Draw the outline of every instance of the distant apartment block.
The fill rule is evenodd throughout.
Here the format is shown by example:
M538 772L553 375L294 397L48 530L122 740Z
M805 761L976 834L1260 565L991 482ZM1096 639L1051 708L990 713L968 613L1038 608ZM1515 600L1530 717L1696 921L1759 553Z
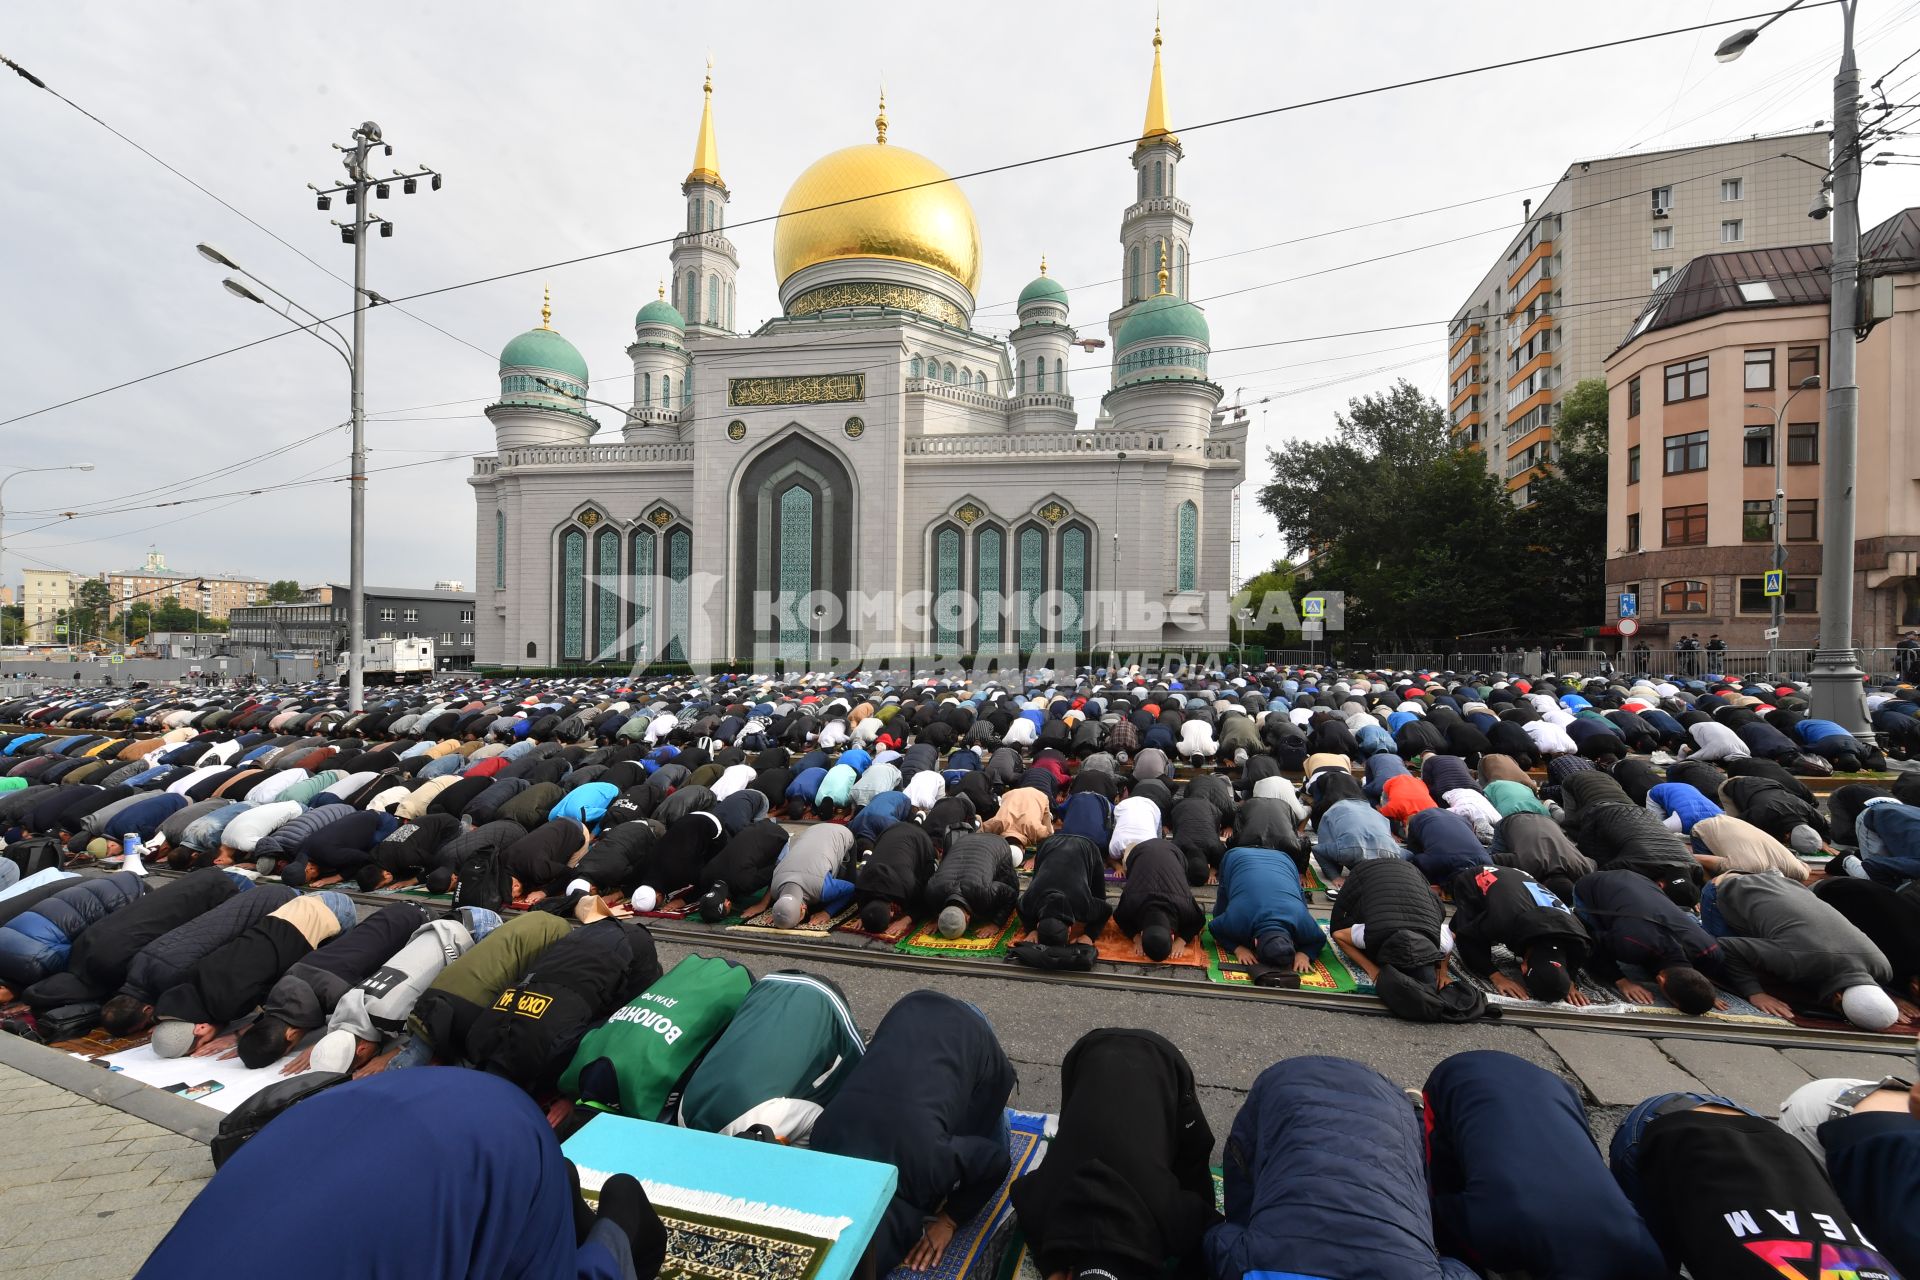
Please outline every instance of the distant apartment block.
M1448 333L1449 421L1456 442L1486 451L1489 467L1519 504L1527 503L1530 484L1554 455L1554 433L1565 392L1582 379L1604 377L1606 361L1657 288L1691 258L1719 250L1804 244L1827 234L1827 225L1807 218L1828 164L1829 134L1806 132L1658 152L1632 153L1583 161L1569 167L1455 314Z

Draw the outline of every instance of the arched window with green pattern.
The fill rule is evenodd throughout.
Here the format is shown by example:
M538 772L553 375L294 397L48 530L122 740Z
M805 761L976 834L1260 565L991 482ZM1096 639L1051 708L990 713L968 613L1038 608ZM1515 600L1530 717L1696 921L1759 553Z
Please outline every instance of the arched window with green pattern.
M965 616L962 598L962 539L958 527L944 523L936 532L934 538L931 614L934 623L933 640L940 653L950 655L957 653L961 644L961 622Z
M696 272L688 271L685 276L685 287L684 294L686 301L687 312L684 319L687 324L694 324L699 322L698 305L698 289Z
M1176 243L1174 254L1174 293L1183 298L1188 297L1187 264L1187 251L1185 245Z
M669 638L666 656L669 662L687 662L691 623L690 575L692 534L685 527L676 527L667 536L667 570L669 601Z
M779 596L789 601L805 600L814 590L815 499L812 490L796 482L779 495L777 518L779 522L776 578ZM785 663L803 666L809 660L812 618L799 616L797 608L783 620L778 633L778 656Z
M569 527L561 534L559 584L560 610L560 656L563 662L577 662L585 659L585 590L586 534L581 528Z
M631 534L629 546L629 571L631 583L629 606L629 643L627 653L629 660L642 661L651 660L653 649L653 637L656 627L653 614L655 576L658 572L656 535L652 529L638 528Z
M661 397L660 404L663 409L672 407L671 392L671 376L663 373L661 377Z
M1164 164L1160 161L1155 161L1153 167L1153 181L1152 188L1154 197L1160 197L1165 195L1165 183Z
M977 628L976 650L989 651L999 648L1003 643L1002 623L1005 591L1005 536L1000 528L989 525L981 528L975 536L974 558L975 596L979 614Z
M717 274L710 274L708 278L707 303L707 315L709 324L718 325L722 315L719 292L719 279Z
M594 661L613 661L619 658L618 646L621 632L619 579L620 575L620 534L609 526L595 535L595 579L594 590L596 621Z
M1084 646L1091 620L1088 615L1087 590L1092 577L1090 555L1093 542L1091 531L1082 523L1076 521L1065 526L1060 533L1058 545L1058 588L1066 602L1063 606L1061 643L1072 645L1076 650Z
M1141 267L1139 246L1129 249L1128 260L1128 303L1139 300L1141 296Z
M1046 534L1039 525L1028 525L1021 530L1017 538L1019 607L1017 645L1022 652L1030 652L1046 643L1046 634L1040 618L1040 601L1047 589L1046 558Z
M1065 389L1064 376L1064 364L1063 360L1056 358L1054 365L1054 392L1058 394L1064 394Z
M1177 511L1176 528L1176 544L1177 560L1176 591L1195 591L1197 584L1198 514L1196 503L1189 500L1181 503Z

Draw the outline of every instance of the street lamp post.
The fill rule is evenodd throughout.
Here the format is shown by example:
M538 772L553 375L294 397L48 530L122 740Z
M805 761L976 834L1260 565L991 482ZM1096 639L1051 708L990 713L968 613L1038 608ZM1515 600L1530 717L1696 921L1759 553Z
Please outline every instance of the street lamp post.
M64 464L39 467L20 468L0 476L0 562L4 559L4 522L5 518L4 491L6 483L16 476L25 474L58 471L79 471L90 472L95 469L93 464ZM25 641L26 620L23 591L22 608L22 641ZM0 584L4 584L4 571L0 568Z
M1819 375L1811 375L1793 388L1776 412L1768 406L1750 403L1744 407L1774 413L1774 421L1770 438L1770 447L1773 457L1775 488L1770 514L1771 533L1773 547L1772 568L1781 574L1782 594L1772 597L1771 614L1772 641L1769 645L1769 672L1776 677L1783 674L1774 669L1773 651L1778 648L1783 625L1786 555L1784 543L1784 524L1786 512L1786 501L1784 491L1784 461L1785 441L1782 436L1782 424L1793 399L1803 390L1817 389L1820 385Z
M1834 230L1830 272L1829 369L1822 490L1822 562L1819 590L1820 616L1819 641L1809 673L1811 707L1813 716L1833 720L1851 733L1871 734L1853 628L1858 393L1855 344L1860 230L1858 204L1861 176L1858 105L1859 79L1853 41L1857 0L1837 0L1843 17L1843 52L1834 82L1833 193ZM1725 62L1739 57L1766 27L1804 1L1796 0L1764 23L1729 36L1716 50L1716 59Z

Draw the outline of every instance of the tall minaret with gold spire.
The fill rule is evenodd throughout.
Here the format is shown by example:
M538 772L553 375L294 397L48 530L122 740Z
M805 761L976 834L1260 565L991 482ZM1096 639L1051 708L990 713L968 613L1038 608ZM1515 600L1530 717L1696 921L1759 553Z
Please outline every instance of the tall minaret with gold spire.
M1162 61L1163 36L1157 17L1153 38L1153 57L1144 121L1132 157L1134 175L1134 201L1124 212L1120 234L1122 248L1121 295L1117 309L1110 315L1109 331L1115 334L1132 305L1159 292L1158 274L1163 256L1168 274L1168 292L1180 297L1190 297L1189 267L1192 220L1188 204L1178 195L1177 170L1184 153L1180 141L1169 125Z
M687 206L687 228L676 236L671 258L673 272L672 301L685 320L687 341L726 336L735 330L734 306L738 256L724 231L729 192L721 176L713 115L712 62L709 58L703 92L703 104L691 168L681 187Z

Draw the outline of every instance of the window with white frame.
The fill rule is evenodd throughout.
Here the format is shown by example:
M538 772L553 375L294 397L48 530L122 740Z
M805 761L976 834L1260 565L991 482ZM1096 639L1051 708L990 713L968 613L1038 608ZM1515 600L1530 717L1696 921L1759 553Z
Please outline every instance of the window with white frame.
M1660 186L1651 189L1651 203L1653 211L1657 216L1670 212L1673 206L1673 188L1669 186Z
M1651 288L1657 289L1669 279L1673 272L1673 268L1666 266L1652 268L1650 283Z
M1673 228L1669 226L1661 226L1653 228L1651 235L1651 246L1654 251L1669 250L1673 247Z
M391 622L395 620L396 613L394 609L390 608L384 608L380 610L379 620L383 622Z
M403 611L402 621L410 623L418 622L418 610L410 608Z
M1722 179L1721 188L1721 199L1724 203L1743 200L1744 187L1742 178Z
M1721 243L1741 243L1744 239L1743 220L1737 219L1730 219L1721 221Z

